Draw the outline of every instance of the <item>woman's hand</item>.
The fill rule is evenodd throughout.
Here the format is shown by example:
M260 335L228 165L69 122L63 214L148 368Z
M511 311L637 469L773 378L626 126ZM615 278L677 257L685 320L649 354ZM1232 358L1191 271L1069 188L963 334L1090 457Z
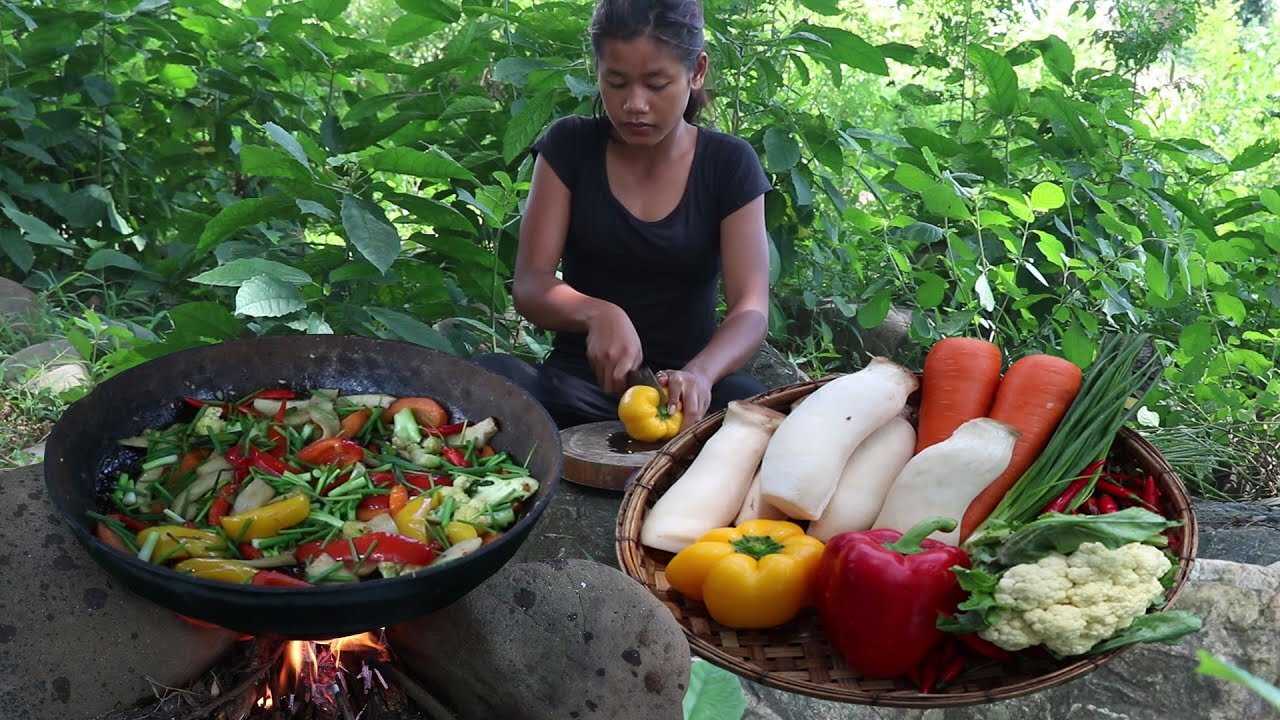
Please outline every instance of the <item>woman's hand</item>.
M586 345L587 358L596 375L597 382L603 391L611 395L620 396L628 387L627 374L641 365L643 355L641 342L633 324L624 311L615 305L607 304L594 314L588 322Z
M668 411L673 412L678 409L683 413L681 430L687 429L704 417L710 405L711 389L712 382L706 376L696 370L685 369L681 370L664 370L656 373L658 381L666 388L668 401Z

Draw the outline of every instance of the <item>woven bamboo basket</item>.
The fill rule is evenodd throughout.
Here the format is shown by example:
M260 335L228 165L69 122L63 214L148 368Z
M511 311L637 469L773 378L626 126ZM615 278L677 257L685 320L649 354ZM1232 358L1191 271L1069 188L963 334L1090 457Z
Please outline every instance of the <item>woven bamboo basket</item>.
M1024 651L1013 664L973 667L941 689L925 694L905 679L864 678L853 672L829 643L813 608L806 608L790 623L766 630L736 630L715 623L701 603L688 600L668 585L664 571L673 554L644 546L638 540L641 527L651 506L687 469L707 439L720 428L724 410L708 416L672 440L637 473L624 492L617 521L616 548L621 569L646 587L668 607L682 627L694 654L733 673L770 687L826 700L857 704L925 708L981 704L1038 692L1081 677L1111 661L1127 647L1092 656L1058 661L1045 652ZM1171 606L1184 589L1197 549L1197 525L1189 494L1177 474L1146 439L1128 428L1120 429L1107 462L1110 470L1155 475L1162 492L1162 514L1183 524L1170 533L1178 542L1177 578L1166 593L1166 607ZM747 400L785 413L793 403L835 377L778 387Z

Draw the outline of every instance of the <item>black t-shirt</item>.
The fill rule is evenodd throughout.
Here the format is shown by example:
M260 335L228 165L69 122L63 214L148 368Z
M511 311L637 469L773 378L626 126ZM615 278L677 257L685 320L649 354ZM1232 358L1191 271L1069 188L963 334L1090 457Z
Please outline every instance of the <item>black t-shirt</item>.
M533 146L571 192L570 218L561 267L562 280L582 293L614 303L627 313L637 330L647 362L654 370L682 367L708 343L716 327L716 310L721 250L720 221L771 188L754 148L742 138L700 127L685 193L668 217L652 222L636 219L614 196L607 181L605 154L611 127L608 117L572 116L557 120ZM553 344L553 357L578 365L585 356L585 333L559 332Z

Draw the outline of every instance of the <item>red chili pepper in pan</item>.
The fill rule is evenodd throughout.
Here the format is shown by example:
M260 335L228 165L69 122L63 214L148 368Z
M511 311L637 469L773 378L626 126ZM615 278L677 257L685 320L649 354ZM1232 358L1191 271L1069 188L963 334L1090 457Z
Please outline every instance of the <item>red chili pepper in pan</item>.
M280 400L291 400L296 399L296 393L291 390L279 388L273 389L265 389L253 395L253 399Z
M465 429L465 423L460 422L445 425L421 427L421 432L426 435L430 435L444 437L460 433Z
M447 462L458 467L470 467L471 463L466 458L464 453L459 449L451 447L445 447L441 452L443 459Z

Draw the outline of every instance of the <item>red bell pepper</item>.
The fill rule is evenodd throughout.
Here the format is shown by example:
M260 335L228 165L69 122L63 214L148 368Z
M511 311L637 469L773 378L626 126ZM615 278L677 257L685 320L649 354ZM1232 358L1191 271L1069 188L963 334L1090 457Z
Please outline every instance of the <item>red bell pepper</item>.
M305 587L313 587L312 583L282 572L271 570L261 570L254 574L251 580L251 584L256 586L275 587L288 587L292 588Z
M446 462L457 467L470 467L471 463L466 458L465 453L457 448L449 447L444 447L441 451L441 455Z
M939 613L952 613L965 596L952 567L970 567L969 557L962 549L926 537L936 530L950 531L956 527L956 521L948 518L927 518L904 534L890 528L842 533L829 540L818 567L815 603L825 633L850 667L862 675L872 677L894 677L908 672L917 666L944 637L935 625Z
M352 554L353 547L361 562L389 562L428 566L435 558L436 550L432 546L398 534L374 532L365 534L355 538L333 540L326 544L315 541L299 545L294 554L301 561L306 562L321 554L325 554L351 567L355 560Z
M452 477L442 474L418 472L402 472L405 484L417 490L425 492L435 487L452 485ZM390 488L397 484L396 474L386 471L369 473L370 480L377 487Z
M343 467L348 467L364 459L365 451L358 443L338 437L330 437L314 441L296 453L296 459L314 466L331 465L337 465Z
M247 475L248 469L255 468L276 476L281 476L284 472L293 470L280 459L253 446L249 446L247 452L238 445L228 450L225 457L234 470ZM244 475L237 475L238 478Z
M251 398L255 399L284 400L291 400L296 399L296 393L291 390L279 388L273 389L266 389L254 394Z
M446 437L460 433L465 429L466 423L463 422L434 426L421 426L421 431L423 434L441 437Z

